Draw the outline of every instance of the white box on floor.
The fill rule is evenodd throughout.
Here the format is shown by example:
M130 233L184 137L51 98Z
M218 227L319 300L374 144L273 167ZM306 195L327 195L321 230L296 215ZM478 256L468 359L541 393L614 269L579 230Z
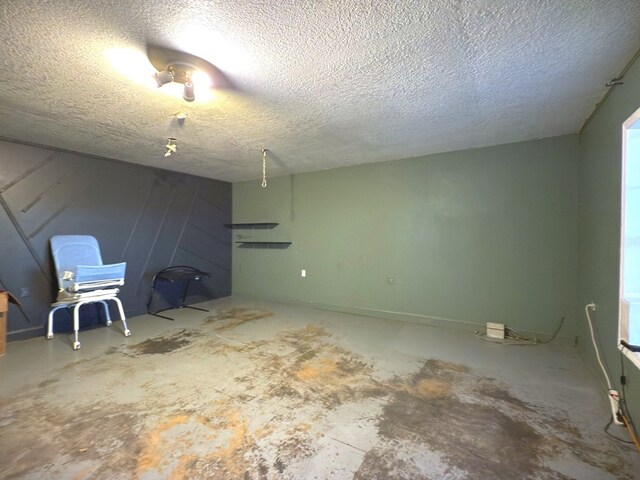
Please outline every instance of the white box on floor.
M492 338L505 339L505 325L499 323L487 322L486 327L487 336Z

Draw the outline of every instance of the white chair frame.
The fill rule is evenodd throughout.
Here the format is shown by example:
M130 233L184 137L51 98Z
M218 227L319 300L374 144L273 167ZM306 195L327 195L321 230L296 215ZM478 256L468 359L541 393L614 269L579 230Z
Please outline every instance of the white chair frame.
M132 335L126 323L126 319L121 301L116 297L116 293L100 296L88 299L71 302L58 302L53 304L48 316L48 320L47 339L51 339L54 337L53 330L54 315L56 311L62 308L69 308L73 307L73 314L74 332L75 338L72 346L74 350L80 349L79 334L79 311L80 307L86 304L99 302L103 304L106 318L106 325L111 326L112 322L109 310L108 301L112 300L116 303L124 329L123 332L126 337Z

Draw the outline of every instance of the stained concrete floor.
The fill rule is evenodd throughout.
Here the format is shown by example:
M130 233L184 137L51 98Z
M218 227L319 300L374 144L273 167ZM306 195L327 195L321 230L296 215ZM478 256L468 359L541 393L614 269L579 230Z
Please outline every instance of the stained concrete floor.
M440 479L640 479L640 456L631 447L615 442L601 431L608 414L606 399L593 374L584 367L574 348L555 344L514 348L482 342L473 333L238 298L229 298L203 304L211 313L188 310L175 311L176 322L149 316L131 318L132 337L122 337L119 323L81 333L82 350L72 351L68 335L9 343L8 354L0 360L0 478L51 479Z

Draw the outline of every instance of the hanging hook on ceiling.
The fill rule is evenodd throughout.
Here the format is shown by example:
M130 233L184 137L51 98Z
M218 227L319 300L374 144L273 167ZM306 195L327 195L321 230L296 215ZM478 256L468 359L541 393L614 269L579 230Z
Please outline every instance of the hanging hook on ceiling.
M263 189L267 187L266 172L266 161L268 150L264 148L261 150L263 155L262 158L262 181L261 185Z
M171 156L174 152L175 154L177 150L177 139L172 137L168 137L170 138L167 138L167 143L165 146L165 152L164 156L167 157Z
M189 115L187 111L179 110L169 115L170 117L174 117L180 127L184 126L184 124Z

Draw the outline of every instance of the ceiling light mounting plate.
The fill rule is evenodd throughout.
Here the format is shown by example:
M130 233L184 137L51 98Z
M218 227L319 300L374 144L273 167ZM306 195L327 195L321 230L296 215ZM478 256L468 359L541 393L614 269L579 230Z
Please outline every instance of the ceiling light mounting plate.
M219 71L211 64L205 60L193 55L183 52L162 47L149 45L147 48L147 54L151 63L158 71L155 75L155 79L159 88L168 83L175 82L184 84L183 99L188 102L193 102L195 99L195 94L194 81L198 78L199 85L198 88L210 88Z
M147 54L151 63L159 72L166 71L173 71L174 81L184 83L188 72L200 71L206 74L211 78L215 78L218 72L217 68L209 62L194 55L184 52L154 45L147 46Z
M173 81L184 84L188 80L190 80L192 73L200 70L195 65L179 62L174 63L166 65L166 71L170 72L173 78Z

